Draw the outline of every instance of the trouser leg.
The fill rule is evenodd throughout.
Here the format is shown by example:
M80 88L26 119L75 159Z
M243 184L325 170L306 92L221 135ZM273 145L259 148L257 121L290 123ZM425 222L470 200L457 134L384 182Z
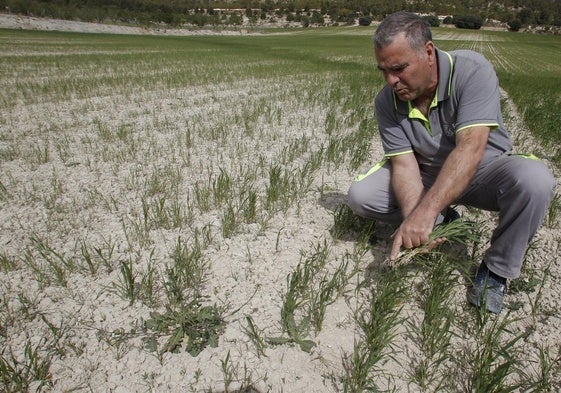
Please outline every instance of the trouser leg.
M485 262L491 271L505 278L518 278L528 245L544 218L553 195L556 180L543 162L519 156L504 155L477 172L475 177L465 193L456 203L475 207L480 209L499 212L499 222L492 235L491 244L484 257ZM389 161L382 161L366 174L358 176L352 183L348 193L348 206L359 216L393 224L401 224L402 214L392 191L390 182L391 170ZM430 187L430 179L423 178L426 187Z
M377 220L389 224L399 225L403 220L402 212L398 204L391 187L391 161L384 159L373 167L365 174L357 176L350 186L348 193L348 206L352 209L354 213L364 218ZM435 179L434 177L422 172L421 174L423 185L426 189L430 188ZM444 218L446 210L437 217L435 224L440 223Z
M505 278L513 279L519 276L526 251L529 243L542 222L552 198L555 185L555 179L542 161L517 156L505 155L479 171L465 194L460 198L459 203L484 209L499 212L499 222L492 235L490 245L484 256L484 260L491 271Z
M352 209L354 213L364 218L373 219L392 224L399 224L402 220L402 214L393 194L390 181L391 177L390 162L384 159L365 174L357 176L350 186L348 193L348 206Z

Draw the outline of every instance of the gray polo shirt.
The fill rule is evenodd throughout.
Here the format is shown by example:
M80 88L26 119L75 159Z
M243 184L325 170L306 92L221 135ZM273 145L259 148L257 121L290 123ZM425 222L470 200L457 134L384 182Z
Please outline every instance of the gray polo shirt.
M438 65L439 79L436 93L429 111L428 119L409 102L400 100L388 85L381 90L375 100L376 114L383 146L386 158L415 151L421 170L436 176L450 152L454 149L456 142L456 133L468 127L485 125L491 127L492 131L480 167L512 148L512 143L504 126L501 112L498 79L492 65L480 54L472 51L464 50L446 52L436 49Z

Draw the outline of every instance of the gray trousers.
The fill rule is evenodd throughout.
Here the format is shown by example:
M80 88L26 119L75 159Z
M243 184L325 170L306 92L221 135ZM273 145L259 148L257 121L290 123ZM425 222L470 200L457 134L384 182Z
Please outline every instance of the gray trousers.
M543 220L554 193L555 179L544 163L536 159L523 156L505 154L478 170L471 183L460 198L453 203L499 212L499 219L490 241L490 246L484 256L484 260L491 271L505 278L513 279L519 276L528 245ZM348 194L348 206L359 216L384 222L399 224L403 219L390 185L391 165L389 161L383 161L373 168L367 174L358 176L351 185ZM424 188L430 188L436 179L421 172Z

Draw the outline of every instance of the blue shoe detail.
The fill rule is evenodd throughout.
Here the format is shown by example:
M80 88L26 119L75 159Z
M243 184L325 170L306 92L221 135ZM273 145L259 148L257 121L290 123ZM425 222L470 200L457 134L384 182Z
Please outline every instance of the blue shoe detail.
M504 295L506 290L506 279L495 274L488 269L484 262L483 262L480 267L472 285L468 290L467 297L470 303L478 307L486 306L486 309L493 313L498 314L502 311Z

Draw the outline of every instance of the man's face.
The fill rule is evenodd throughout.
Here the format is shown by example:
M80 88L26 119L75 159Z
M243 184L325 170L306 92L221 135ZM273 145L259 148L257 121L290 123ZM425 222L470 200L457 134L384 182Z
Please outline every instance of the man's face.
M404 34L402 33L394 38L393 42L382 48L375 48L375 54L378 65L378 69L382 72L387 84L390 85L399 98L404 101L413 101L420 97L430 98L431 100L436 87L437 77L434 46L432 42L428 41L422 51L412 50Z

